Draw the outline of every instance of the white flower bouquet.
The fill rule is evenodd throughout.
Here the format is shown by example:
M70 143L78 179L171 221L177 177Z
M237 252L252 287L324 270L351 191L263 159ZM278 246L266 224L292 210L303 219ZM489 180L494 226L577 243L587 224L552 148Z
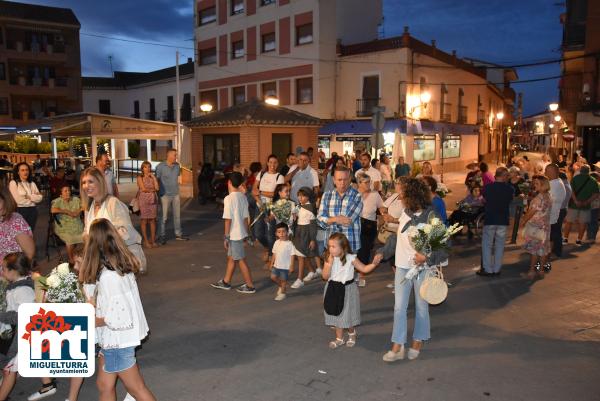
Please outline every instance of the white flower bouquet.
M462 230L462 228L458 223L448 227L438 218L435 217L430 219L428 223L421 223L408 229L408 234L412 244L416 251L426 256L430 256L434 252L442 250L449 250L449 246L448 241L453 235ZM420 271L428 267L424 265L417 265L409 270L402 281L410 280L417 276Z
M451 190L443 183L438 183L437 185L436 194L441 198L445 198L447 194L451 192Z
M292 201L285 199L281 199L271 204L270 210L271 212L279 222L283 222L287 223L290 221L295 205Z
M8 283L4 279L0 279L0 311L6 311L6 297L7 287ZM11 325L4 323L0 323L0 339L6 340L12 338L13 331Z
M46 301L53 303L77 303L84 302L84 298L80 289L77 275L69 269L69 263L62 263L53 269L47 277L41 277L39 280L46 290Z

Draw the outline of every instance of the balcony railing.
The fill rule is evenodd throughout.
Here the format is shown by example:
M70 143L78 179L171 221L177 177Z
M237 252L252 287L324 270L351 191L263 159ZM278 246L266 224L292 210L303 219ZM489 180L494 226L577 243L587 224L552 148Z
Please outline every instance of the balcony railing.
M14 50L20 52L45 53L49 54L60 53L65 53L65 47L66 47L64 43L44 44L39 43L35 42L15 41L7 41L7 50Z
M146 112L145 114L145 118L148 120L156 120L156 113L155 111L153 112Z
M440 118L443 121L450 121L451 119L451 112L452 104L450 103L442 103Z
M9 80L10 84L13 85L25 86L46 87L50 88L59 87L68 87L69 77L44 78L38 77L11 76Z
M175 120L175 110L173 109L166 109L168 110L163 110L162 119L165 122L174 122Z
M130 116L133 118L139 119L140 118L140 114L139 112L137 113L132 113Z
M457 119L457 123L464 124L468 123L467 122L468 110L467 106L459 106L458 116Z
M477 115L477 124L485 124L486 121L485 110L478 110Z
M357 117L368 117L373 115L373 108L379 106L380 98L367 98L363 99L356 99L356 113Z

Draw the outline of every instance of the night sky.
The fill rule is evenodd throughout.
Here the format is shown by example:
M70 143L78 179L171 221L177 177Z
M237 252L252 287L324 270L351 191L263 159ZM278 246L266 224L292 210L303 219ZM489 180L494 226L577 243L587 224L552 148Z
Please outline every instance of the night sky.
M437 47L448 52L455 49L460 57L471 57L507 65L558 59L562 30L558 17L565 7L558 5L556 0L384 0L384 33L386 37L401 35L404 26L408 25L413 36L427 43L432 39L436 39ZM89 76L110 76L110 66L108 56L112 55L113 70L146 71L167 67L175 64L175 48L111 40L87 35L92 34L173 45L180 47L182 62L193 55L193 0L34 0L27 3L72 8L82 24L81 33L81 50L83 74ZM542 82L514 84L515 91L524 93L524 115L530 114L544 110L549 102L557 100L557 79ZM560 68L557 63L533 68L520 68L517 73L522 80L560 75Z

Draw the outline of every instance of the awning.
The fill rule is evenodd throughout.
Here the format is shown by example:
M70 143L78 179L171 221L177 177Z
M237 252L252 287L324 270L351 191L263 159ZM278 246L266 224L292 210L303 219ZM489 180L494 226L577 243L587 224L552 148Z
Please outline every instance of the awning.
M576 123L578 127L589 126L600 126L600 113L596 112L577 112Z
M319 135L330 135L334 134L338 135L347 134L370 135L374 133L374 130L371 123L371 120L344 120L340 121L337 121L327 124L319 129ZM397 130L402 133L406 133L406 120L392 119L394 120L386 120L384 127L383 132L393 132Z

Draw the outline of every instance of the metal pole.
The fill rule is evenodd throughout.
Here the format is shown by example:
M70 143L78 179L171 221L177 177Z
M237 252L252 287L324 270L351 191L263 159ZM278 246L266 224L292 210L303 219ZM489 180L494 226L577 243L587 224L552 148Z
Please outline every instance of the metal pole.
M180 89L179 66L179 52L177 49L176 54L176 111L175 109L176 115L176 124L177 142L176 147L177 145L178 159L181 164L182 141L180 122Z

